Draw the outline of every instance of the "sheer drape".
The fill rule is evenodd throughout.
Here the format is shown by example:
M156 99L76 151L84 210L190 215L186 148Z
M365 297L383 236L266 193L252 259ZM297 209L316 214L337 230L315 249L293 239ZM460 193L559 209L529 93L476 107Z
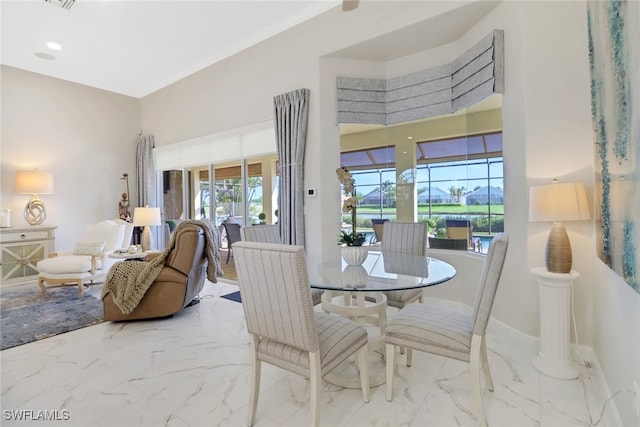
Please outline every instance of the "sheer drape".
M140 134L137 140L136 161L136 177L137 199L137 206L143 207L145 206L154 207L158 207L156 195L156 174L153 155L154 141L154 137L151 135L144 136ZM163 230L163 227L150 227L155 245L163 244L164 240L159 240L159 229ZM151 249L158 249L157 246ZM132 213L134 215L135 209Z
M283 243L304 246L304 190L303 186L304 172L304 156L307 132L309 89L299 89L294 91L274 97L274 116L277 150L279 158L279 181L278 222L280 226L280 233Z
M142 207L146 206L157 207L156 200L156 175L153 158L154 138L152 135L144 136L140 135L137 140L136 165L136 176L137 196L138 206Z

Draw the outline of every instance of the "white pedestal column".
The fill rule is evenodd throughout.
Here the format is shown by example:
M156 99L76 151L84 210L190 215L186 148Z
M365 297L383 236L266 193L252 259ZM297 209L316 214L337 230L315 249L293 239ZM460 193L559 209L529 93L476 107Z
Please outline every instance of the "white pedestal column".
M570 338L571 322L571 294L573 281L579 277L579 273L575 271L565 274L554 273L548 272L543 266L531 269L539 284L540 300L540 350L538 356L533 359L533 365L541 373L559 379L573 379L579 376L578 364L571 358Z

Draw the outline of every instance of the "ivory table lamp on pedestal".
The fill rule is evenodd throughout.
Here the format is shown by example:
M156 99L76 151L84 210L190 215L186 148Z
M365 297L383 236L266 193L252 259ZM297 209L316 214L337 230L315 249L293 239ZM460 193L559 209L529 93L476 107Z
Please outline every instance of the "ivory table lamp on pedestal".
M530 190L529 220L536 222L548 221L553 223L546 245L545 260L547 271L555 273L570 273L572 264L572 254L569 239L563 221L587 220L591 218L584 185L578 182L574 183L560 183L554 180L552 184L533 186Z

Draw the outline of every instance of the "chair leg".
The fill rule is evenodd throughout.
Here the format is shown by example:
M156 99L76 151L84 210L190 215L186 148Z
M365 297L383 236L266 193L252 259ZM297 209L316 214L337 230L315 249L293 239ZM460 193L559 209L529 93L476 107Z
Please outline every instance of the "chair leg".
M43 295L46 291L46 287L45 289L44 283L45 279L43 278L39 278L38 283L39 288L40 286L41 291L41 295Z
M230 258L231 252L231 247L230 244L227 250L227 255L226 262L224 263L228 264Z
M387 343L385 347L386 349L386 397L387 401L392 402L393 380L395 364L394 358L395 354L395 345Z
M480 425L486 427L487 425L482 399L482 391L480 377L481 363L481 352L483 337L479 335L473 334L471 345L470 360L471 382L471 389L476 409L476 416Z
M319 408L320 402L321 382L322 382L320 366L320 354L318 350L317 352L309 353L310 363L310 386L311 396L310 401L312 426L318 427L319 423Z
M82 299L83 297L83 283L82 279L78 279L77 281L77 285L79 293L79 299Z
M406 348L406 365L407 367L411 367L412 365L412 358L413 350L410 348Z
M494 391L494 388L491 376L488 360L486 345L486 340L483 336L482 342L481 351L480 357L481 355L482 368L484 373L485 379L487 386L490 391Z
M363 401L368 403L370 399L370 384L368 368L368 344L366 344L358 351L358 366L360 371L360 375L361 385L363 396Z
M257 407L260 384L261 372L261 361L257 357L257 337L254 335L250 335L250 339L252 359L251 361L252 369L252 373L250 395L249 405L248 426L250 427L254 425Z

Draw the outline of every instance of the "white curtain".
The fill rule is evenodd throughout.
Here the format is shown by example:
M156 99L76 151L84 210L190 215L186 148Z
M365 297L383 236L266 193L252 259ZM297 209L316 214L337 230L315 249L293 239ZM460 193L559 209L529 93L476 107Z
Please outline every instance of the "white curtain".
M156 200L156 176L153 157L154 139L153 135L144 136L140 134L137 140L136 167L137 205L141 207L148 206L153 207L157 207Z
M137 139L136 162L136 177L137 199L137 206L142 207L148 206L151 207L157 207L156 186L156 173L154 165L153 151L155 143L152 135L143 136L141 133ZM165 229L162 227L151 227L151 231L154 244L152 249L159 250L164 241L159 241L160 232ZM133 210L132 215L136 212Z
M304 189L303 185L304 173L304 160L309 106L308 102L310 93L309 89L299 89L294 91L274 97L274 122L277 150L279 158L279 184L278 223L283 244L304 245L305 240L304 231Z

